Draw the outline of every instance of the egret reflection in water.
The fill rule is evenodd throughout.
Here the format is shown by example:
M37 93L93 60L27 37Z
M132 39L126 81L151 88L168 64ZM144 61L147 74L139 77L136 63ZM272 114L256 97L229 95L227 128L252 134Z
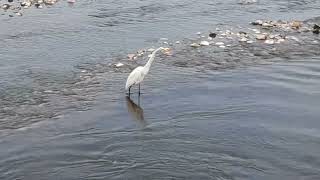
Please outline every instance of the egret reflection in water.
M138 98L138 104L134 103L130 98L131 97L126 96L127 107L128 111L132 117L136 120L143 126L147 125L146 124L146 121L144 119L143 109L141 108L139 104L140 104L140 95Z

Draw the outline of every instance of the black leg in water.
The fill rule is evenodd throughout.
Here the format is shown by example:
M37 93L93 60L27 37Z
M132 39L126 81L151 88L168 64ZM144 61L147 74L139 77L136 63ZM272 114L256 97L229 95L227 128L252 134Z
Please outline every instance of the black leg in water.
M128 94L130 98L130 93L131 85L129 88L129 94Z
M139 85L139 96L140 94L140 83Z

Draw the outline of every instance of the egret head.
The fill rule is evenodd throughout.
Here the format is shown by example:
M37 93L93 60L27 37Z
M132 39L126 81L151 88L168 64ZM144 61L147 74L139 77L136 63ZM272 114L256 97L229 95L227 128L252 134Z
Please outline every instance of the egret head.
M172 55L172 49L167 47L166 48L162 47L159 48L161 48L161 52L166 55L170 55L168 56Z

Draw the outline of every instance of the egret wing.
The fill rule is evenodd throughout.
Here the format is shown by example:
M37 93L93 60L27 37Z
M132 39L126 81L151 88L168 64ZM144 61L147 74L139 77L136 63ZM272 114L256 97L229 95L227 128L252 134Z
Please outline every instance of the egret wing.
M140 66L136 68L129 74L129 75L127 79L126 85L125 89L126 87L126 90L133 85L136 84L140 83L143 79L144 77L143 68L144 67Z

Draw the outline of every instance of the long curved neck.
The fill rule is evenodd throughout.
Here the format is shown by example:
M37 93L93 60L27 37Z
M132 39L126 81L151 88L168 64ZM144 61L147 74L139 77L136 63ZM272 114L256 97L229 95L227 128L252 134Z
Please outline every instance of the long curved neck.
M151 56L146 64L145 65L144 67L148 72L150 68L153 61L154 61L156 53L161 49L163 48L159 48L154 51L153 52L151 55Z

